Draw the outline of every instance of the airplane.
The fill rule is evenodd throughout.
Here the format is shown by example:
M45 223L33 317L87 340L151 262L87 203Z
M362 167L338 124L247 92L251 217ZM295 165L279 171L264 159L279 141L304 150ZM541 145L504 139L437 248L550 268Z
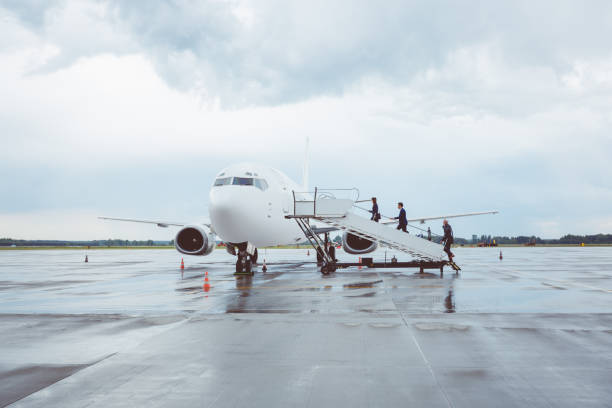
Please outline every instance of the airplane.
M172 226L180 228L175 237L174 244L177 251L185 255L204 256L209 255L216 247L216 236L226 244L227 253L237 256L236 272L252 274L252 266L258 262L258 247L297 244L305 239L304 233L295 221L285 218L293 212L294 198L309 199L311 194L307 193L308 173L306 160L304 167L304 183L300 185L278 170L266 165L250 163L239 163L225 168L217 174L210 191L209 211L210 223L169 222L165 221L110 217L98 217L99 219L153 224L165 228ZM365 254L375 251L379 244L375 241L369 241L345 231L342 239L344 251L351 254ZM332 226L319 228L312 226L314 233L323 234L338 230ZM445 218L476 215L496 212L482 212L480 213L456 214ZM411 220L416 222L446 217L426 217Z
M217 236L226 244L226 251L237 256L236 271L250 273L258 258L257 248L271 246L297 244L305 239L303 232L295 222L285 218L293 209L294 192L307 190L280 171L269 166L251 163L239 163L225 168L218 173L210 190L209 205L209 213L210 223L199 224L194 223L110 217L97 217L101 219L152 224L165 228L170 226L181 227L174 240L176 250L184 255L207 256L214 250ZM299 195L306 195L309 193L295 193Z

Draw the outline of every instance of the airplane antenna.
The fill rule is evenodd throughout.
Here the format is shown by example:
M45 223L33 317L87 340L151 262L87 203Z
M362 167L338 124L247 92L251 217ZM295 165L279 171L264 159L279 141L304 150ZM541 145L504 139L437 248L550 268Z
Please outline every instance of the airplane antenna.
M306 138L305 153L303 165L303 186L306 192L307 190L308 192L309 184L309 137L307 136Z

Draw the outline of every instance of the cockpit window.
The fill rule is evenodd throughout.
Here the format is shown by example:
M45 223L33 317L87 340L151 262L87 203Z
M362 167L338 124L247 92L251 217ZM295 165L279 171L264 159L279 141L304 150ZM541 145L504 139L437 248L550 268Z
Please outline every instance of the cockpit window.
M220 186L227 185L231 184L232 181L232 177L227 177L225 178L217 178L214 183L214 186Z
M268 186L267 182L263 179L254 179L255 186L261 190L263 191L267 190Z
M214 183L214 186L234 185L243 186L254 186L263 191L267 190L269 186L266 180L258 178L234 177L227 177L225 178L217 178Z
M253 178L235 177L234 176L233 183L231 184L236 185L250 186L254 185L254 181Z

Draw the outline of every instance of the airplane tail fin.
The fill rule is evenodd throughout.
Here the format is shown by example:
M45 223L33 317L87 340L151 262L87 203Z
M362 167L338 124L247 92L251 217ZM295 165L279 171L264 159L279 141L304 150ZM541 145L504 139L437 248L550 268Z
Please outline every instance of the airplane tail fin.
M303 175L302 183L305 191L308 191L309 187L309 138L307 135L306 140L305 153L303 165L303 169L302 170L303 172L302 177Z

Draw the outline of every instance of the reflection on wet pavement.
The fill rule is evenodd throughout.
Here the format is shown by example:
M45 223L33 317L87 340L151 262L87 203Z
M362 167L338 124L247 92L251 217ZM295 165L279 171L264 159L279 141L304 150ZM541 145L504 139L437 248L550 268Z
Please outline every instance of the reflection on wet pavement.
M612 248L535 248L506 248L501 262L495 249L457 248L456 254L463 273L421 273L415 270L343 269L323 277L305 250L266 250L268 272L257 271L254 276L234 276L234 259L221 250L208 257L186 258L186 269L180 270L180 254L167 250L89 251L89 263L82 263L83 251L0 251L0 383L12 384L5 393L0 385L0 404L20 400L17 406L187 406L377 406L606 406L612 399L609 383L612 376ZM349 262L355 258L341 252L336 255Z
M609 294L612 290L608 248L507 248L504 260L500 263L493 250L458 248L458 256L464 267L464 273L457 275L449 271L443 274L411 270L355 269L340 270L329 276L320 276L313 262L295 262L305 258L304 250L268 250L268 272L262 273L259 269L254 277L234 276L231 268L234 261L228 254L217 250L211 257L188 257L185 270L178 269L179 255L171 251L91 251L89 264L81 263L81 251L4 251L1 255L0 305L5 313L166 313L173 313L178 310L197 310L207 313L235 312L241 307L250 310L288 310L299 313L324 313L336 302L342 302L342 310L365 310L359 299L380 296L390 298L403 313L468 312L545 312L549 310L560 312L607 312ZM311 295L323 291L331 293L353 292L337 297L326 296L324 302ZM207 271L210 282L204 282ZM339 254L352 261L348 254Z
M376 280L378 281L370 282L361 282L344 284L343 287L347 289L371 288L375 285L384 282L381 280Z

